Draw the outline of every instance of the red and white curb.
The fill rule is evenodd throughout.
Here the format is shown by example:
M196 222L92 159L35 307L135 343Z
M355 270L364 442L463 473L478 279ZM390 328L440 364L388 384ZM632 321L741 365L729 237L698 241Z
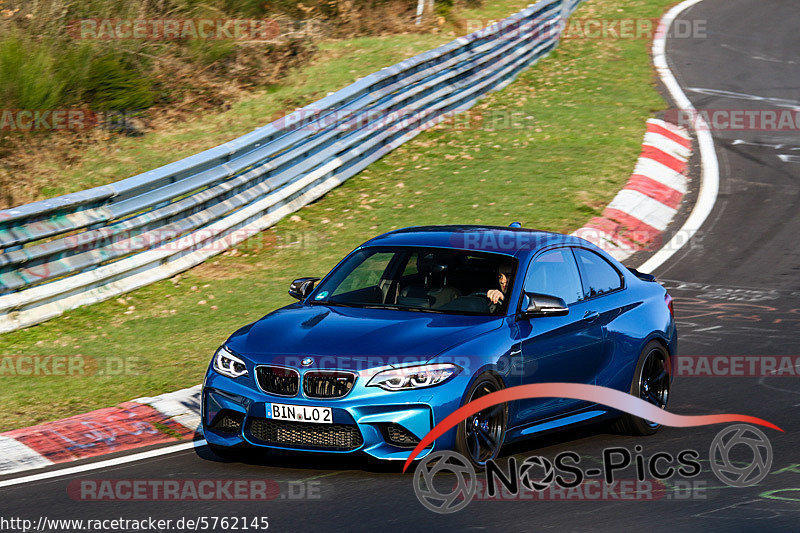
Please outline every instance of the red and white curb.
M660 248L663 233L676 214L681 201L687 190L688 179L686 175L688 161L692 152L691 138L686 130L658 119L649 119L647 123L647 128L640 156L631 178L599 217L595 217L573 234L591 242L608 252L621 262L637 251Z
M200 430L200 385L154 397L140 398L111 407L49 423L0 433L0 476L152 445L191 440ZM660 244L660 236L674 217L687 188L687 162L691 154L691 143L688 132L661 120L649 120L640 158L630 180L603 212L602 217L596 217L575 233L606 250L621 261L636 251Z
M134 449L149 445L192 440L199 429L200 421L200 384L193 387L149 398L141 398L110 407L52 422L0 433L0 475L11 474L52 465Z

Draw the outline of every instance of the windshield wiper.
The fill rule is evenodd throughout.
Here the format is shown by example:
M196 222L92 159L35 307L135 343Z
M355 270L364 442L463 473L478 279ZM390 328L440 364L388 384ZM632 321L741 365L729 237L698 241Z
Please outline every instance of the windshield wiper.
M364 307L366 308L379 309L385 309L406 311L410 311L425 312L442 314L446 312L440 310L427 308L409 307L405 307L397 305L391 304L365 304Z
M346 303L342 302L328 301L323 300L321 301L312 301L308 303L311 305L323 305L336 306L354 308L362 308L362 305Z
M405 307L392 304L357 304L327 301L314 301L309 303L313 305L325 305L338 306L352 308L377 309L382 309L406 311L426 312L431 313L444 314L447 312L439 310L426 308Z

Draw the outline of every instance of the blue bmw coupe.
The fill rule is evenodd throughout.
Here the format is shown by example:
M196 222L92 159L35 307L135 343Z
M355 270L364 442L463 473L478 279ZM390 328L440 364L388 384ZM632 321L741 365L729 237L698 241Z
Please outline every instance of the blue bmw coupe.
M653 277L629 269L592 244L577 237L520 228L517 223L509 227L469 226L434 226L399 229L371 239L351 252L325 278L297 278L288 293L298 300L235 332L215 353L205 378L202 395L202 420L205 439L216 454L230 456L242 449L276 449L335 454L360 453L383 460L403 460L437 422L468 402L506 387L539 382L566 382L598 385L624 391L665 409L671 385L671 358L678 345L670 295ZM496 456L505 443L576 424L608 420L618 431L643 435L655 433L659 425L596 404L561 398L539 398L512 402L476 413L435 441L420 457L435 449L455 449L479 467Z

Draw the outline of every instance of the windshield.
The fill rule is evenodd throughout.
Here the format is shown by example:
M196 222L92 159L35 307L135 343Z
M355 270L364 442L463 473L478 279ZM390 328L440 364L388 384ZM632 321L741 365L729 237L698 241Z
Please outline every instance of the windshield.
M359 307L383 308L430 312L462 314L499 315L505 313L517 263L516 259L500 254L432 248L394 247L367 247L355 252L316 288L309 298L310 303Z

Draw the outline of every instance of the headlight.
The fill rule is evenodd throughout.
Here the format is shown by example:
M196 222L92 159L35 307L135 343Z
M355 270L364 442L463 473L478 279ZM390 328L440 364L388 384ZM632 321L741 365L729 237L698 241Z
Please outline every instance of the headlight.
M214 357L214 361L213 366L214 370L221 374L229 377L236 378L248 374L248 372L244 361L235 356L223 346L218 349Z
M453 364L432 364L386 370L378 373L368 382L367 386L377 386L389 391L409 390L433 386L442 383L460 372L461 368Z

